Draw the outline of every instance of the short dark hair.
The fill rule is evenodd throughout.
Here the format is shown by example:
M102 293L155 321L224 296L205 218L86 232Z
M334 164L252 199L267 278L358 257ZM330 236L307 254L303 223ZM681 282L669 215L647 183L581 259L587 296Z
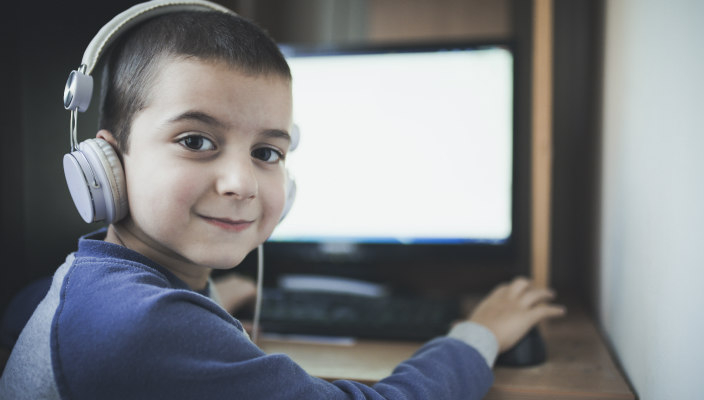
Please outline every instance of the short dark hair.
M291 80L290 68L278 47L265 31L243 17L220 12L192 12L172 13L151 19L130 30L113 44L103 70L99 125L100 129L107 129L115 136L120 152L127 152L130 128L135 114L146 106L147 97L160 63L171 57L191 57L207 61L223 61L247 74L256 75L276 75Z

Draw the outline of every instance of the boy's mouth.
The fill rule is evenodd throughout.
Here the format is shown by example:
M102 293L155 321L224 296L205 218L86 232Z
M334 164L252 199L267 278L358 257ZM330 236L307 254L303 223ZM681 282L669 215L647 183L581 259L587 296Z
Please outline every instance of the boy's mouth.
M210 224L218 227L225 230L233 232L240 232L248 228L253 224L254 220L234 220L227 218L215 218L211 217L201 216L204 220Z

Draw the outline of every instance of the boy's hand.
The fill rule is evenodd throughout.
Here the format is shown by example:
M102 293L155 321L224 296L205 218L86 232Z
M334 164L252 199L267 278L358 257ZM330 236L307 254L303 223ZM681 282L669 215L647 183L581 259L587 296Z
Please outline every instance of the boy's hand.
M474 310L471 315L470 320L483 325L492 331L497 338L500 353L512 347L534 325L544 319L565 315L565 307L546 303L554 298L553 290L534 287L531 281L523 277L515 278L511 283L498 285Z

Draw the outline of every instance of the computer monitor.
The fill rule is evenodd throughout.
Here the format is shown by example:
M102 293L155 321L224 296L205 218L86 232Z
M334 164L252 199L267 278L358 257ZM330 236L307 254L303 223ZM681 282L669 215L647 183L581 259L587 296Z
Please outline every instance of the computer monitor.
M455 264L460 260L508 258L512 253L515 230L514 93L514 54L508 45L453 45L438 45L350 48L308 48L281 46L293 74L294 121L301 130L300 146L285 160L297 183L297 197L290 212L266 244L267 268L275 270L281 263L319 272L359 277L385 275L381 269L428 262L441 269L443 263Z

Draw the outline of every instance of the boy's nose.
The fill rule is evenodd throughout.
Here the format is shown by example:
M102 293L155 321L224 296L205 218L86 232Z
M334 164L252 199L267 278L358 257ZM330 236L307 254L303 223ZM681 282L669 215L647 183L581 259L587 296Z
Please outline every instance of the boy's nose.
M220 195L227 196L242 200L256 197L258 189L258 182L250 160L246 161L224 163L220 169L220 173L216 183L216 190Z

